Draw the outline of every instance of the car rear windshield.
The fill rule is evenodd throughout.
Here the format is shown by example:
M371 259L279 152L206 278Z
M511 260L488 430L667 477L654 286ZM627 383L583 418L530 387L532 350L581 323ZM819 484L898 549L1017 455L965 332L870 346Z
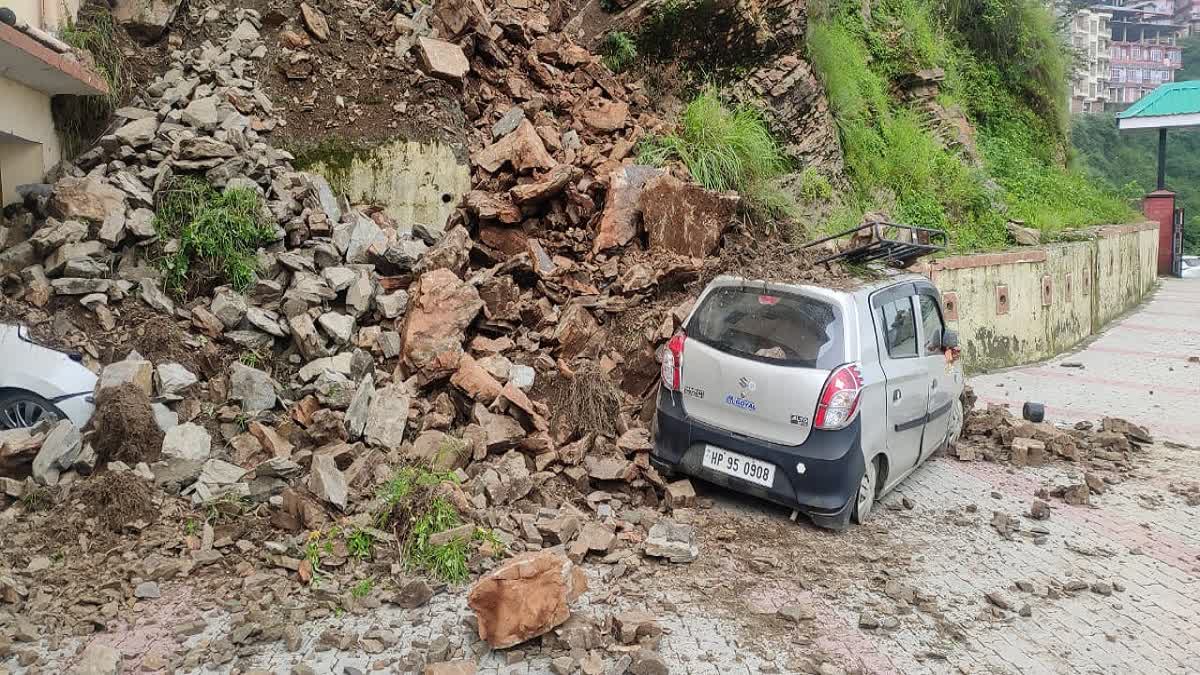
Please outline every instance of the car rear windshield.
M841 320L838 311L831 304L803 295L741 287L720 287L709 293L690 321L686 330L688 337L727 353L742 357L792 366L830 369L844 363L844 349L840 337L842 333Z

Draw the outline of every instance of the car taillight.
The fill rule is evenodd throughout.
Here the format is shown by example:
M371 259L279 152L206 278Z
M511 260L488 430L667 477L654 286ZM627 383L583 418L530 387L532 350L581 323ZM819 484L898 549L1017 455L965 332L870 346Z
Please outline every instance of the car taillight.
M834 370L830 375L822 391L814 422L816 428L826 430L835 430L844 428L851 422L858 409L863 385L860 367L856 364L846 364Z
M661 372L662 385L672 391L679 391L681 386L681 372L684 347L686 339L685 333L681 331L672 337L662 355Z

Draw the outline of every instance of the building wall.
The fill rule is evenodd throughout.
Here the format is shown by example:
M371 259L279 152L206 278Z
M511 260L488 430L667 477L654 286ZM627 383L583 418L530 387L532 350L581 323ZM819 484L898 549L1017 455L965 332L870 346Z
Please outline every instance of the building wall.
M1102 111L1109 95L1108 79L1110 72L1111 14L1080 9L1073 17L1069 25L1069 39L1071 46L1082 56L1072 77L1071 111L1075 113L1083 112Z
M0 192L3 204L7 205L17 200L15 185L42 181L45 172L59 162L61 155L61 143L53 123L50 106L50 97L46 94L0 76Z
M944 294L950 327L959 332L966 368L973 372L1025 364L1048 358L1071 348L1096 333L1116 317L1136 306L1157 283L1157 225L1149 223L1099 228L1093 240L1050 245L1005 253L950 257L930 264L927 273Z
M37 28L56 34L71 20L77 15L80 7L80 0L5 0L4 4L14 11L19 21L27 23Z

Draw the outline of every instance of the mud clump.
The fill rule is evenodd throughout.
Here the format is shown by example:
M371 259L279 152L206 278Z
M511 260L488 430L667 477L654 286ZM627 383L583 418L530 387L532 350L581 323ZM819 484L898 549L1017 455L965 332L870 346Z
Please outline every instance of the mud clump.
M145 392L132 383L103 390L97 398L97 408L92 424L93 432L92 443L101 461L121 461L131 465L141 462L154 462L160 457L164 434L156 423L149 398Z
M85 482L77 488L74 497L86 505L86 511L89 517L93 517L111 532L119 532L129 525L140 520L149 522L153 519L156 512L152 498L153 490L147 482L131 471L107 472Z

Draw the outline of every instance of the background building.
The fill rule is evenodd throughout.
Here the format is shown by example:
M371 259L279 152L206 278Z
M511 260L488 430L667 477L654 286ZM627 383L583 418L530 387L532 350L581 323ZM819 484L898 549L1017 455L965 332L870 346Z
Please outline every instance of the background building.
M1077 55L1077 67L1072 77L1071 113L1103 111L1109 99L1109 79L1111 72L1110 52L1111 44L1111 13L1101 10L1086 9L1076 12L1069 25L1070 43Z
M1108 100L1113 108L1123 109L1160 85L1175 80L1175 72L1182 67L1182 52L1179 42L1180 36L1186 32L1186 26L1175 22L1176 10L1174 0L1117 0L1116 4L1091 7L1093 11L1103 11L1111 14L1111 69L1109 77Z

